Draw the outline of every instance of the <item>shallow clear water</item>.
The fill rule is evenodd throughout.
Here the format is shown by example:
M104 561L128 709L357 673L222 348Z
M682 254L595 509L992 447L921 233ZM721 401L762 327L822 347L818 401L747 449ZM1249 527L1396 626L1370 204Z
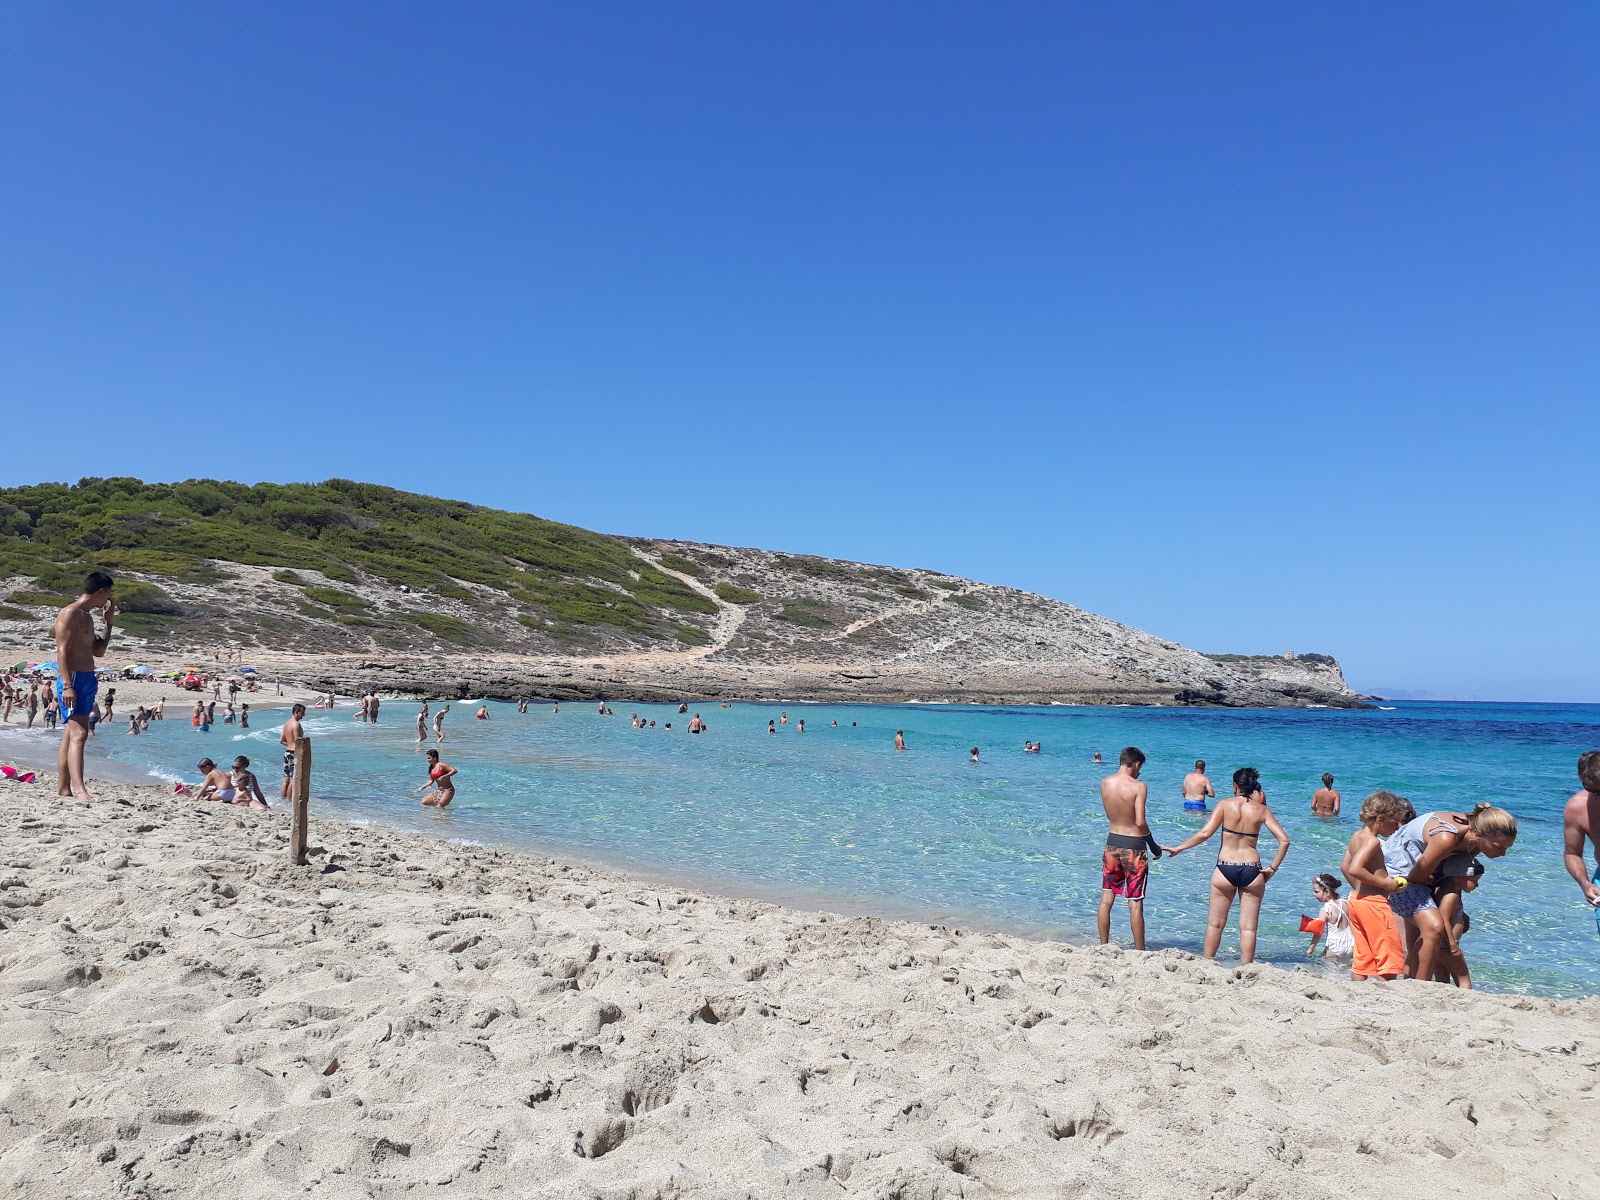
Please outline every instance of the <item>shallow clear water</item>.
M1593 913L1562 867L1560 817L1581 751L1600 746L1600 706L1405 703L1390 711L819 705L700 706L710 732L692 737L674 706L617 704L617 716L602 719L591 702L519 713L510 704L490 703L491 721L472 720L477 703L456 703L446 721L445 760L460 768L458 801L444 813L421 809L411 792L425 777L410 703L389 701L378 727L353 722L348 706L308 718L315 754L315 812L498 845L553 851L762 895L933 919L958 920L1079 939L1092 936L1105 825L1091 753L1099 749L1111 763L1126 743L1146 751L1152 828L1170 844L1200 823L1181 812L1179 784L1195 758L1206 758L1220 793L1236 765L1259 767L1270 800L1294 841L1283 874L1268 887L1262 913L1260 958L1285 964L1305 963L1299 916L1316 912L1309 877L1336 870L1362 797L1380 785L1403 793L1422 811L1494 801L1517 814L1522 836L1467 903L1474 926L1463 942L1479 986L1552 995L1600 993L1600 946ZM198 756L251 755L273 799L280 773L276 719L266 710L246 735L223 725L201 736L176 714L144 737L102 736L96 744L118 760L192 778ZM1200 949L1214 849L1209 844L1176 861L1153 863L1147 915L1151 944ZM1346 798L1345 816L1332 824L1309 816L1309 795L1327 769ZM783 710L792 722L769 737L766 724ZM1119 903L1113 930L1127 943L1126 911ZM633 712L658 722L655 730L630 728ZM895 729L905 729L909 752L892 751ZM1236 926L1230 925L1222 956L1237 953ZM1024 739L1042 740L1043 754L1023 754ZM965 761L972 745L983 748L980 766Z

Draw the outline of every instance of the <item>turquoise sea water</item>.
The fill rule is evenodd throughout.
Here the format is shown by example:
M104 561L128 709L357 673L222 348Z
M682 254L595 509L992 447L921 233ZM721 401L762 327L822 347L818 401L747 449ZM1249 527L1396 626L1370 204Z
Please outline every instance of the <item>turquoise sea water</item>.
M1013 929L1077 940L1092 938L1105 824L1096 787L1127 743L1146 751L1152 828L1169 845L1196 829L1200 818L1181 813L1179 783L1196 758L1204 758L1221 794L1235 766L1256 765L1294 847L1263 903L1260 958L1286 965L1306 962L1298 917L1316 912L1309 877L1337 868L1362 798L1379 786L1407 795L1420 811L1491 801L1516 813L1522 836L1467 902L1474 928L1463 942L1479 986L1549 995L1600 993L1600 945L1593 913L1563 869L1560 818L1581 751L1600 746L1600 706L1399 703L1389 711L937 706L701 705L709 732L691 737L674 706L614 703L617 716L600 717L593 702L535 707L523 716L510 704L490 703L491 721L473 720L476 702L456 702L447 719L444 759L460 769L458 801L443 813L422 809L411 792L425 777L411 703L389 701L377 727L353 722L349 706L308 718L315 756L314 811L476 842L549 851L773 898ZM248 734L223 725L202 736L189 727L181 705L147 737L108 732L96 742L117 760L188 778L199 755L250 754L273 799L281 774L275 714L262 710ZM1200 950L1214 843L1153 867L1147 913L1151 943ZM1346 805L1342 820L1327 823L1309 816L1309 797L1324 769L1335 774ZM1119 902L1113 932L1127 943L1126 911ZM769 737L766 724L785 710L791 723ZM1230 926L1221 955L1237 954L1236 926ZM629 727L634 712L658 723L654 730ZM891 748L896 728L906 730L907 753ZM1024 739L1042 740L1043 754L1023 754ZM980 765L966 762L974 744L983 751Z

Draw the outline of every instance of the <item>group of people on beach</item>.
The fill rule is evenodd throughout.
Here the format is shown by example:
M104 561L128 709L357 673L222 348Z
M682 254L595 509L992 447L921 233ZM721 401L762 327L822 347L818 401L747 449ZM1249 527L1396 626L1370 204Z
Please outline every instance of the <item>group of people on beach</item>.
M1320 940L1331 957L1349 953L1354 979L1434 978L1471 986L1459 939L1471 927L1461 897L1477 888L1487 860L1505 856L1519 835L1512 813L1483 802L1466 811L1417 812L1407 799L1382 788L1366 797L1338 870L1314 875L1311 891L1321 905L1318 918L1302 919L1314 953ZM1120 752L1117 771L1101 780L1100 793L1109 828L1101 862L1101 896L1097 918L1100 941L1108 942L1115 899L1126 901L1135 947L1145 948L1144 902L1151 860L1182 855L1221 834L1213 873L1203 954L1215 958L1235 902L1239 901L1240 961L1253 962L1261 907L1267 883L1278 875L1292 842L1270 807L1257 769L1243 766L1232 774L1232 795L1208 806L1217 795L1201 759L1183 781L1184 810L1207 813L1203 827L1176 845L1160 845L1149 829L1143 752L1131 745ZM56 761L59 795L91 801L84 775L84 747L95 723L113 717L115 688L100 699L95 662L109 650L116 612L113 578L96 570L86 577L81 596L60 610L55 624L60 680L0 678L0 700L6 720L20 698L33 720L40 709L54 709L65 723ZM1563 811L1565 865L1600 921L1600 750L1590 750L1578 762L1579 787ZM227 772L206 757L197 764L204 777L196 798L268 807L248 758L239 755ZM423 804L443 808L453 802L457 770L429 748ZM296 703L280 733L283 758L282 800L290 800L306 705ZM1330 773L1310 801L1314 817L1337 818L1343 802ZM163 702L132 714L130 734L163 717ZM215 720L216 700L196 705L191 720L203 731ZM370 693L359 706L358 719L377 721L379 698ZM425 701L417 717L418 745L426 740L429 707ZM1276 842L1271 862L1263 862L1259 845L1264 832ZM446 703L433 718L434 738L442 743ZM1593 873L1584 855L1586 842L1596 847ZM906 750L904 730L895 731L895 750ZM690 732L708 728L695 713ZM1023 751L1037 753L1041 746L1030 741ZM1342 898L1340 875L1352 894Z
M1368 797L1338 869L1352 896L1340 898L1341 880L1329 871L1314 876L1311 890L1322 906L1317 918L1303 919L1302 929L1313 934L1309 955L1323 936L1329 956L1350 955L1352 979L1392 980L1401 976L1472 986L1459 938L1471 927L1461 897L1477 888L1486 860L1504 856L1519 833L1512 813L1483 802L1467 812L1416 812L1409 801L1389 790L1377 790ZM1102 889L1097 921L1101 943L1109 941L1112 910L1118 896L1127 903L1135 947L1145 949L1144 905L1150 860L1180 855L1221 834L1212 880L1203 955L1215 958L1235 900L1239 903L1240 960L1254 961L1260 909L1268 882L1277 875L1291 846L1290 837L1270 807L1257 769L1245 766L1234 772L1232 794L1208 810L1205 802L1216 795L1201 760L1184 780L1184 809L1208 812L1203 826L1174 846L1158 844L1147 821L1148 788L1139 778L1147 757L1132 745L1120 752L1117 771L1101 781L1101 799L1110 826L1102 859ZM1342 803L1331 773L1311 799L1314 816L1337 817ZM1586 787L1600 788L1600 751L1580 759L1580 777ZM1271 862L1263 862L1259 845L1264 832L1276 842Z

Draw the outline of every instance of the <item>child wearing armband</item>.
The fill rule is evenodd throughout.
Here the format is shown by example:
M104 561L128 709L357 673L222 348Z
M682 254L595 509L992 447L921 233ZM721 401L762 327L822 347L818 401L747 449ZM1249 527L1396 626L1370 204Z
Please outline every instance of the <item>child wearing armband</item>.
M1354 953L1354 934L1349 921L1346 902L1338 894L1341 884L1333 875L1325 873L1313 877L1313 895L1322 904L1317 920L1321 926L1312 925L1312 940L1306 952L1308 957L1314 957L1319 939L1325 939L1325 958L1352 958Z

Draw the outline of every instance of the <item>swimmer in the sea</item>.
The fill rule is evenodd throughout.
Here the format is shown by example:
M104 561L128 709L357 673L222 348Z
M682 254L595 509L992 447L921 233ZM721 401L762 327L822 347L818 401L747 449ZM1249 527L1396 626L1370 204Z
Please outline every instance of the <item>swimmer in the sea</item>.
M1207 763L1202 759L1195 762L1194 770L1186 775L1182 787L1183 807L1185 811L1202 812L1207 811L1207 800L1215 797L1214 787L1205 772Z
M457 769L450 765L442 762L438 751L431 749L425 752L429 774L428 782L414 790L414 795L430 788L434 789L421 801L423 806L446 807L452 802L455 796L455 787L453 780L458 773Z
M1330 773L1324 773L1322 777L1322 787L1314 792L1311 803L1311 810L1314 816L1327 818L1338 817L1341 806L1341 794L1333 788L1334 776Z

